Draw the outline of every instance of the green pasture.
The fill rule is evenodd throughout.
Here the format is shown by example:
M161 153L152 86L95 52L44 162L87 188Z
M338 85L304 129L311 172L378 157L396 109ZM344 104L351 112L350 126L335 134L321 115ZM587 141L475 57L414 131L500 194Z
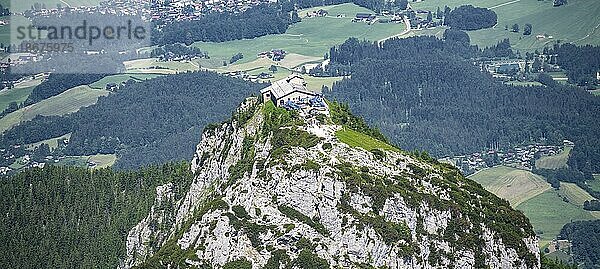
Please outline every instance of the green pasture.
M89 106L95 104L100 96L105 96L109 94L109 92L105 90L92 89L88 86L79 86L68 90L56 96L51 97L34 104L18 110L7 115L0 119L0 133L3 132L24 121L28 121L39 115L51 116L54 115L66 115L78 111L80 108Z
M426 0L421 2L411 4L414 8L435 11L439 6L442 10L445 5L452 7L468 4L476 6L490 8L498 14L498 24L492 28L469 32L472 42L480 46L487 46L492 45L505 38L509 38L514 48L523 51L531 51L540 48L557 40L579 44L585 44L600 45L600 1L594 0L570 0L566 6L554 7L552 1L512 0L484 0L475 2L467 0L442 0L438 1ZM532 36L522 36L522 29L527 22L533 25ZM521 33L514 33L504 29L507 24L509 28L515 23L520 25ZM536 35L548 35L554 38L537 39Z
M330 17L305 18L300 22L290 26L287 32L283 34L271 35L251 39L239 40L218 43L212 42L196 42L195 46L208 53L211 59L199 61L203 67L214 68L221 67L224 60L228 62L233 55L241 52L245 56L238 63L245 63L255 61L259 52L275 49L282 49L288 52L308 56L321 57L328 52L330 47L343 43L347 38L354 37L374 41L403 32L404 25L391 23L387 24L376 23L371 26L361 22L353 23L352 18L359 12L373 12L353 4L342 4L333 6L321 7L329 10ZM347 14L346 18L338 18L334 16L339 13Z
M594 219L594 216L579 206L562 200L557 191L550 189L520 204L516 209L520 210L527 216L534 227L536 233L540 236L541 240L540 245L543 245L557 236L564 225L575 220L585 220Z
M375 149L380 149L394 151L398 151L398 149L386 143L379 140L373 138L369 136L353 130L345 128L336 132L335 135L340 141L352 147L359 147L369 151Z

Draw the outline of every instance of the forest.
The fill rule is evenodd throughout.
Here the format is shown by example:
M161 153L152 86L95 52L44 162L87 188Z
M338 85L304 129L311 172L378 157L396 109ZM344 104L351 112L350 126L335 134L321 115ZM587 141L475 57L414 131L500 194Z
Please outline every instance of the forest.
M184 162L144 168L136 171L116 172L110 169L92 170L85 168L47 166L42 169L29 169L10 177L5 177L0 180L0 211L4 215L0 220L0 253L3 257L0 261L0 268L116 268L120 260L126 253L125 244L128 231L147 215L155 199L157 186L173 183L174 198L179 200L185 193L193 178L189 163Z
M158 21L153 30L152 37L154 45L162 45L179 43L190 45L195 42L222 42L243 39L249 39L267 35L284 33L290 25L300 21L296 8L305 8L346 3L352 3L375 11L388 10L401 5L402 1L366 0L280 0L273 4L257 6L238 14L212 12L197 20L189 21L181 21L164 24Z
M543 53L548 55L556 54L557 56L556 62L561 68L565 69L570 82L582 86L588 86L597 84L596 73L600 68L600 46L594 46L588 45L582 46L578 46L569 43L557 44L551 49Z
M198 20L173 22L165 25L160 28L155 28L152 35L153 43L158 45L162 45L178 43L183 43L187 45L200 41L209 42L221 42L242 39L248 39L273 34L280 34L285 32L290 24L299 21L298 14L292 11L282 10L280 5L262 5L238 14L222 13L210 13Z
M591 221L578 221L566 224L562 229L559 236L560 239L566 239L572 242L572 253L575 261L583 265L578 268L598 268L597 265L600 264L600 220L595 220Z
M162 77L140 82L131 82L106 97L101 97L96 105L84 108L73 114L62 117L38 117L28 122L19 125L4 133L0 140L0 144L5 146L39 141L72 133L69 144L63 153L71 155L117 154L119 158L115 166L119 168L129 168L162 163L172 160L189 160L193 155L195 146L199 141L202 130L206 124L222 121L229 117L234 110L244 98L257 93L266 86L223 76L210 72L192 72Z
M205 57L209 56L196 47L190 47L184 46L178 43L176 44L171 44L158 47L153 49L151 53L150 57L159 57L166 60L168 59L183 58Z
M597 138L600 128L600 99L578 88L557 84L552 87L536 86L525 87L505 85L494 80L489 74L481 72L466 55L477 55L469 45L454 41L443 41L433 37L415 37L390 40L381 45L351 39L330 50L330 62L326 72L332 75L353 75L335 84L332 90L325 90L325 95L331 99L349 103L351 109L377 127L395 143L407 150L421 149L426 150L436 157L467 154L484 150L495 143L507 148L512 146L539 142L551 144L562 144L562 139L568 139L576 143L568 165L589 177L592 172L600 172L600 142Z
M495 12L489 9L485 8L481 8L470 5L464 5L454 9L447 14L444 19L444 24L456 29L463 30L476 30L493 27L497 22L497 16Z
M110 74L73 74L51 73L46 80L45 80L39 85L35 87L25 102L26 106L59 94L67 90L77 86L90 84L101 79Z

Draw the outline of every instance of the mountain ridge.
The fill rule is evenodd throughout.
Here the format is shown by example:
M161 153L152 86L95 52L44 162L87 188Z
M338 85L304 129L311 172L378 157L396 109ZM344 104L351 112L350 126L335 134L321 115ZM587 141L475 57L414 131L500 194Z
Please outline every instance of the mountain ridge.
M478 184L464 177L454 168L423 156L416 156L400 150L370 149L350 146L339 139L336 133L346 127L378 139L377 132L336 103L330 103L330 114L301 114L275 107L271 102L264 103L252 96L242 103L229 121L208 127L203 133L191 166L195 178L185 196L177 201L171 193L172 183L157 187L157 197L149 215L130 231L127 240L127 255L120 268L188 267L197 268L421 268L437 267L478 268L485 266L492 268L540 268L536 238L533 229L523 214L512 209L507 202L486 191Z

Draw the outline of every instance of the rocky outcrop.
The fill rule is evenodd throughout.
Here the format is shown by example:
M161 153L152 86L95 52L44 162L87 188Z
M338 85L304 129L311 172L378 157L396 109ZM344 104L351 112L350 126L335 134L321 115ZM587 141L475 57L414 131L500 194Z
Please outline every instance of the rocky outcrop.
M335 133L346 127L328 116L300 115L260 104L256 98L250 98L243 103L230 121L207 129L203 135L191 165L196 178L184 198L169 202L173 207L164 207L164 201L169 201L169 185L158 187L156 203L148 216L129 232L127 244L128 256L121 267L128 268L133 266L198 267L206 265L219 268L235 265L239 268L281 268L285 265L297 268L423 268L481 268L539 268L537 241L528 220L502 200L465 178L455 168L387 146L387 150L377 149L367 150L375 139L357 131L342 130L355 136L351 147ZM173 208L169 214L160 208Z

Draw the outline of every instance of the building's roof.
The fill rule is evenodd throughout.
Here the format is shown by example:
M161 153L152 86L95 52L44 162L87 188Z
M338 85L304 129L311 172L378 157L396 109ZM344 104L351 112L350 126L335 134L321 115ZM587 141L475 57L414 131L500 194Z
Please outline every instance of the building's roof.
M286 78L275 82L270 86L261 90L261 93L265 93L269 90L274 98L278 99L287 95L293 92L299 91L311 95L316 95L307 89L304 80L301 76L297 75L291 75Z
M357 13L356 16L358 18L368 18L372 16L372 14L368 13Z

